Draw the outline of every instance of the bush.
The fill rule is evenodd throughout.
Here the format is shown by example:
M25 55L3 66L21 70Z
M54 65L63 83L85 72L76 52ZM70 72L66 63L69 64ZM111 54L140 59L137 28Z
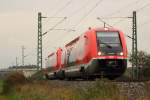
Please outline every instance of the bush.
M23 84L26 82L26 79L24 75L20 73L16 72L12 72L14 73L10 73L4 80L3 91L3 93L7 93L11 91L10 90L14 87L18 85Z

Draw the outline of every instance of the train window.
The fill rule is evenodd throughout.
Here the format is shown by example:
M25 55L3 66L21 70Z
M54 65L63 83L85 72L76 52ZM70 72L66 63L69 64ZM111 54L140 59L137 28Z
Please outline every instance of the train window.
M119 37L118 32L99 32L98 31L97 36L100 40L101 41L105 43L120 43L120 41Z
M115 54L120 54L118 53L122 52L122 47L119 34L117 33L119 32L97 32L97 41L98 49L104 54L102 55L107 55L112 54L110 55Z
M56 66L56 61L57 57L56 59L56 54L53 55L49 57L48 56L47 63L47 67L52 67Z

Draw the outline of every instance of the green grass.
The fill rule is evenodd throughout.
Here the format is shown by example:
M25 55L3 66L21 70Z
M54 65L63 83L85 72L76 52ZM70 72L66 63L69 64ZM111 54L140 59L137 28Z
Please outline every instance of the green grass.
M8 100L8 98L6 96L0 95L0 100Z
M3 80L0 80L0 95L3 91ZM0 100L1 100L1 99L0 98Z
M3 84L4 84L2 80L0 80L0 100L22 100L20 99L19 98L15 93L16 92L12 92L8 94L4 94L3 91Z
M2 94L4 95L0 94L0 100L23 100L21 99L17 96L13 94L12 95L8 94L10 95L6 95Z

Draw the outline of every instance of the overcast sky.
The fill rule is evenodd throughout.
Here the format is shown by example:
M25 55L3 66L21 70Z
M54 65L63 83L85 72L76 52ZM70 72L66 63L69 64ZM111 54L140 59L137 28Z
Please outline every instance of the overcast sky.
M138 49L150 53L150 48L148 44L150 43L150 32L149 28L150 24L150 0L0 0L0 67L5 68L9 66L15 65L15 60L17 56L19 65L21 65L21 46L25 45L25 64L36 64L37 44L37 17L38 12L42 12L42 15L46 17L66 17L68 18L55 28L69 29L66 31L51 31L43 37L43 58L45 58L49 53L54 51L58 47L62 47L66 43L75 37L79 35L88 29L88 27L100 27L104 24L95 18L100 17L123 17L132 16L132 10L138 10L137 14L138 32ZM132 26L131 19L103 19L109 24L121 30L126 34L131 35L133 31L131 30ZM48 18L43 20L43 32L47 31L48 29L52 27L61 20L56 18L52 19ZM126 38L128 46L129 52L131 47L131 39ZM74 29L77 31L67 31L70 29Z

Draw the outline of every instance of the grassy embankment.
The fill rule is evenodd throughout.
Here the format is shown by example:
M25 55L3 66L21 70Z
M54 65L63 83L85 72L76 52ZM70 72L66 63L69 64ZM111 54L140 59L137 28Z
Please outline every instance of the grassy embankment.
M97 82L94 86L86 87L77 87L79 88L73 87L62 85L64 86L51 83L44 81L40 81L42 82L38 82L26 84L20 87L17 87L16 90L21 92L17 92L17 95L21 98L25 98L27 100L123 100L123 98L119 95L119 91L115 84L109 83Z
M51 83L44 81L40 81L42 82L33 82L22 85L15 86L14 88L10 90L8 94L3 94L0 99L1 100L123 100L119 94L118 90L116 86L112 84L108 84L110 83L104 85L103 83L98 83L93 86L94 87L79 88L64 86L62 87L61 85L53 84L49 84Z
M16 93L11 91L10 93L10 87L11 87L10 83L8 87L6 81L7 80L1 79L0 80L0 100L22 100L18 98L19 97L14 94ZM7 92L7 90L8 90L8 91Z
M41 80L35 81L28 80L20 74L16 73L13 73L6 78L4 82L1 82L3 88L0 95L0 100L123 100L121 96L119 95L119 91L116 85L111 83L111 82L104 83L100 81L98 81L93 85L92 86L80 87L77 85L72 86L72 85L69 86L61 83L57 84L57 82L53 82Z
M17 74L13 74L6 78L4 84L1 80L1 85L2 83L4 87L3 88L4 88L2 92L4 93L0 94L0 100L126 100L120 95L118 87L113 83L109 81L96 81L96 83L92 85L83 87L79 85L67 85L55 82L41 80L39 81L27 80L21 75ZM149 96L150 88L147 88L147 93L144 100L149 100ZM148 85L147 83L147 87L150 87L149 83ZM2 84L1 86L1 88L2 88Z
M0 93L2 93L3 89L3 80L0 80Z
M1 95L3 91L3 80L0 80L0 100L6 99L5 98L5 97Z

